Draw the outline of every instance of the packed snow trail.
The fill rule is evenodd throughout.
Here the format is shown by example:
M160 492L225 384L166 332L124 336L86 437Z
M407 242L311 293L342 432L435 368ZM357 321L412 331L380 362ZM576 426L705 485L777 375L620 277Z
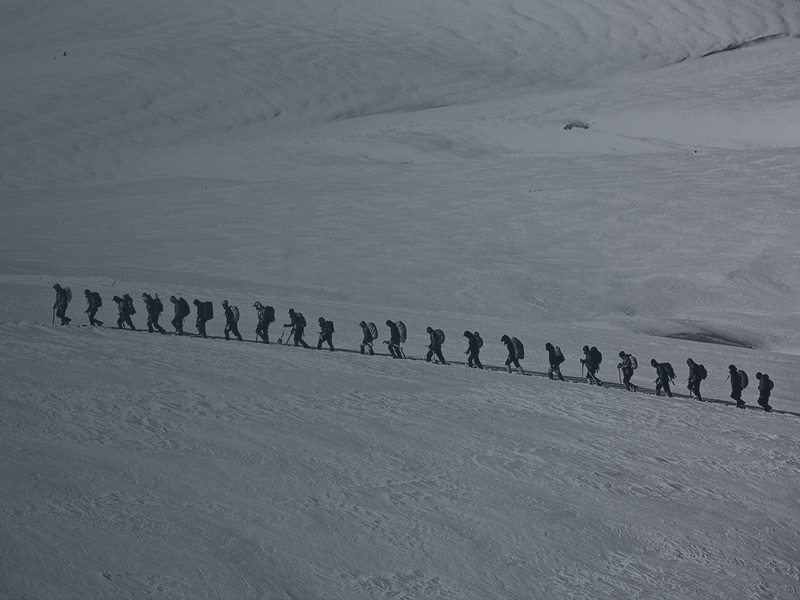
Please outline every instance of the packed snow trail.
M688 399L700 402L736 407L737 403L732 400L712 398L705 395L704 390L702 399L698 400L690 395L676 391L676 382L672 381L673 397L681 399ZM253 340L227 340L222 336L209 335L205 338L197 334L185 333L181 337L241 342L248 342L260 345L272 345ZM521 374L515 371L510 375L521 375L529 377L542 377L551 379L546 371L536 371L525 368L525 372ZM295 347L290 337L289 341L280 340L273 343L278 346L290 346L294 348L328 352L327 346L320 350L309 344L309 348ZM562 374L565 382L590 384L584 375L580 376L566 375ZM506 366L491 365L483 362L483 371L508 373ZM609 389L625 391L624 385L617 382L604 380L601 387ZM352 348L344 348L337 345L335 352L365 356L370 356ZM638 385L636 391L627 393L635 393L658 396L655 389ZM800 412L773 408L769 411L774 414L789 415L800 417ZM762 407L748 402L744 405L737 408L765 412ZM465 361L454 360L447 360L447 366L469 367ZM422 357L410 355L404 352L404 360L428 362ZM748 386L745 396L750 397L758 385L753 376L754 385ZM373 355L388 358L392 358L391 354L375 351ZM140 328L130 333L149 333L146 329ZM160 333L152 332L158 335L176 335L171 332ZM130 332L130 330L107 328L113 331ZM640 375L637 380L641 380L642 374L635 369L635 374ZM439 365L438 360L432 360L431 364ZM666 395L662 393L661 398L668 399Z

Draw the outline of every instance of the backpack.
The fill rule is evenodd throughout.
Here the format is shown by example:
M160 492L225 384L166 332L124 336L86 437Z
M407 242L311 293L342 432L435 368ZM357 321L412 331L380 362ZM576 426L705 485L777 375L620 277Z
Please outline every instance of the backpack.
M565 361L565 358L559 346L555 346L554 352L555 354L555 365L559 365Z
M72 293L70 288L65 286L64 290L67 303L70 303L72 300Z
M334 325L333 321L327 320L326 319L324 328L325 332L327 335L331 335L335 332Z
M213 320L214 316L213 302L209 301L200 303L203 308L202 315L205 320Z
M517 360L521 360L524 359L524 346L520 340L516 337L512 337L511 340L515 350Z
M190 315L191 310L189 305L185 298L181 297L178 302L180 309L180 313L181 318L185 318Z
M477 346L479 349L483 347L484 342L482 338L478 332L474 332L474 335L477 342Z
M122 297L127 305L129 314L131 315L136 314L136 310L133 304L133 300L131 296L130 295L126 293Z
M602 354L596 346L592 346L589 352L589 355L593 362L599 367L602 361Z
M767 380L768 384L768 388L771 392L773 390L774 386L774 382L770 379Z
M307 325L305 318L300 312L296 312L295 315L295 320L296 325L305 328Z
M367 323L367 328L369 332L370 337L374 340L378 340L378 329L375 325L375 323Z
M638 361L635 356L629 354L628 356L630 360L632 369L634 370L638 369Z
M697 374L699 378L699 379L703 380L707 378L707 371L703 364L697 364L696 369Z
M238 323L240 317L240 313L238 307L234 306L232 306L232 310L234 321Z
M266 306L264 309L265 320L269 323L275 322L275 311L274 307L270 306Z
M744 389L748 387L749 383L749 378L746 372L740 369L738 373L741 379L742 385L742 389Z
M96 292L91 292L90 296L93 306L97 308L102 307L102 299L99 293L99 292L94 291Z
M161 300L157 295L154 299L155 307L157 313L162 313L164 310L163 304Z
M369 322L367 326L370 334L372 338L372 340L376 340L378 337L378 333L376 325L372 322Z
M662 363L667 373L669 378L672 380L674 380L676 376L675 372L672 366L669 362L664 362L666 363Z
M405 343L407 338L407 329L405 325L402 321L398 321L397 320L396 325L400 334L400 341L401 343Z
M445 341L445 334L441 329L438 329L434 330L435 339L436 339L439 345L442 345Z

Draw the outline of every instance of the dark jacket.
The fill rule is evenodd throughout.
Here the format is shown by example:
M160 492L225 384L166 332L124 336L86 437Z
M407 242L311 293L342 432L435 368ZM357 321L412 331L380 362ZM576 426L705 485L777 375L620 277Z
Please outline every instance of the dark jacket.
M198 321L199 319L204 318L203 311L203 303L198 299L194 299L193 302L196 308L196 313Z
M729 374L731 386L732 391L737 392L741 392L743 389L742 383L742 379L738 372L739 371L730 371L729 369Z
M508 352L508 358L514 361L517 357L516 349L511 339L505 335L501 337L501 342L506 345Z
M441 349L441 344L439 340L435 330L432 330L429 335L430 342L428 348L431 349Z
M470 332L466 332L464 337L467 337L468 343L468 351L472 354L479 353L480 347L478 338L474 334Z
M69 303L66 289L57 284L53 287L56 291L56 299L53 308L61 308L66 309Z
M759 393L760 398L767 398L769 397L774 386L773 382L771 380L767 374L763 374L759 381L758 387Z
M97 306L96 297L91 293L85 296L87 301L87 312L101 308Z
M551 345L547 346L548 358L549 364L554 367L559 365L559 359L556 353L555 347Z
M115 295L112 299L117 305L119 315L122 317L127 317L130 315L128 305L125 299Z
M668 369L665 365L665 363L656 363L655 367L658 380L659 380L665 383L669 383L671 378L670 373Z
M583 363L589 371L595 371L599 369L599 364L597 364L592 356L591 350L585 350L584 353L584 359L581 359L581 363Z
M622 370L623 374L627 375L630 374L632 375L634 371L632 363L630 354L626 354L619 364L618 363L618 368Z
M156 317L160 315L161 311L158 304L153 297L148 294L143 297L146 309L148 316L152 317Z
M390 343L393 345L399 345L401 342L401 337L399 329L395 322L390 322L389 326L390 330Z
M698 364L693 362L693 363L689 364L689 370L688 383L692 384L694 383L698 383L702 381Z

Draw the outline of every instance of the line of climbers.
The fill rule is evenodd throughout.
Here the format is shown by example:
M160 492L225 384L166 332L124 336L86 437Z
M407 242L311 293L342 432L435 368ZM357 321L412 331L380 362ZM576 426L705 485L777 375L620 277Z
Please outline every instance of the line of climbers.
M584 357L580 359L583 375L591 385L604 385L597 375L602 361L602 353L594 346L585 345L582 349ZM386 325L389 329L389 340L384 341L391 356L398 359L406 358L402 346L408 336L404 322L387 320ZM655 391L658 396L663 393L671 397L676 374L670 362L660 363L653 359L649 362L656 372ZM309 347L303 338L307 324L303 314L290 308L288 312L291 321L285 325L278 343L282 344L287 329L291 328L286 343L292 340L295 346ZM508 355L504 364L510 374L513 365L521 375L525 373L520 363L525 357L523 343L515 337L503 335L500 340L506 347ZM158 323L165 306L157 295L142 293L147 313L148 332L168 333ZM256 301L253 306L257 313L256 340L269 344L269 325L275 322L275 309ZM636 392L638 388L630 381L638 365L637 357L620 350L617 367L621 383L627 391ZM136 330L130 316L137 313L130 294L112 297L118 309L117 328ZM748 373L730 364L728 377L731 387L731 397L741 409L746 405L742 398L742 393L749 383ZM706 368L688 357L686 363L689 369L687 385L691 397L701 400L700 384L708 375ZM468 343L466 367L484 369L479 357L484 342L479 333L466 330L463 334ZM440 364L446 364L442 349L446 334L440 329L427 328L429 343L425 361L430 362L435 358ZM65 314L72 297L70 288L55 283L56 299L53 309L53 323L58 316L64 326L72 321ZM184 335L183 322L192 313L189 304L183 297L178 298L173 295L169 299L174 309L174 317L171 322L177 335ZM223 299L222 304L225 317L224 337L228 341L231 333L241 342L242 337L238 329L240 310ZM213 302L195 299L197 336L207 337L206 322L214 318ZM560 367L566 360L560 348L548 342L544 345L548 355L549 368L547 374L550 379L564 380ZM767 412L772 410L769 401L774 384L767 374L758 372L758 404ZM379 334L375 324L362 321L358 324L362 331L361 354L374 354L373 345ZM91 326L102 326L96 315L103 302L100 293L86 289L87 313ZM318 323L320 328L317 350L326 342L331 352L335 350L332 338L335 331L333 322L320 316Z

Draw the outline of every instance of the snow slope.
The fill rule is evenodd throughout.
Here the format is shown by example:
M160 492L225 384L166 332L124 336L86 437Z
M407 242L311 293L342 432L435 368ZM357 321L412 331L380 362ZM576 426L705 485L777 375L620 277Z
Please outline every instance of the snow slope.
M789 598L798 596L798 404L798 212L800 121L797 65L800 12L797 3L774 0L606 2L527 0L215 2L9 1L0 8L0 244L0 596L12 598ZM565 372L579 375L579 347L596 343L606 354L601 376L613 381L616 352L625 348L640 357L637 385L651 386L649 359L670 360L683 378L688 355L708 366L707 396L727 399L726 365L769 372L776 383L773 414L410 361L80 327L51 327L52 284L58 281L77 292L69 314L83 325L81 289L98 289L106 300L98 318L113 325L113 294L152 292L235 303L242 309L242 334L252 340L255 299L277 307L276 338L289 307L336 321L338 347L357 348L359 320L403 319L409 326L408 354L424 353L427 324L447 331L446 357L463 357L463 329L482 331L484 363L503 364L502 333L526 342L526 368L544 370L544 342L559 343L568 356ZM220 316L208 328L220 336Z
M798 593L796 481L800 468L797 418L602 390L581 385L384 358L122 332L4 324L3 365L23 374L10 380L2 393L3 457L3 586L6 597L69 598L364 598L429 597L452 598L672 598L793 597ZM41 365L33 374L29 360Z

